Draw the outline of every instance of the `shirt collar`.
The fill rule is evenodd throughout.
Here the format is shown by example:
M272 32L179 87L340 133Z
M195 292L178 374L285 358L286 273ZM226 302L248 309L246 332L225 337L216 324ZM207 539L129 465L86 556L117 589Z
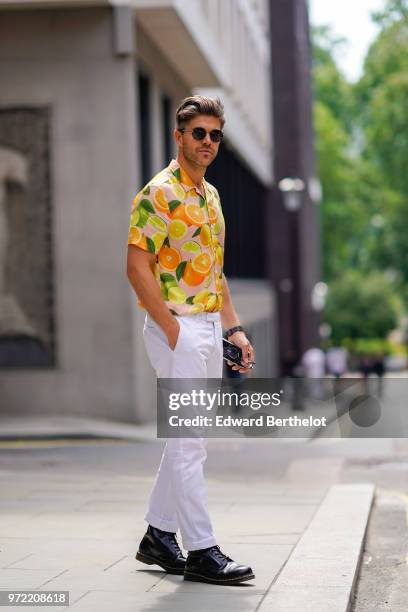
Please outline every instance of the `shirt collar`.
M182 186L186 192L190 191L192 189L196 189L197 193L203 196L205 195L205 189L206 183L204 178L203 181L203 188L201 189L196 186L190 177L185 170L181 165L176 159L172 159L168 167L172 173L179 181Z

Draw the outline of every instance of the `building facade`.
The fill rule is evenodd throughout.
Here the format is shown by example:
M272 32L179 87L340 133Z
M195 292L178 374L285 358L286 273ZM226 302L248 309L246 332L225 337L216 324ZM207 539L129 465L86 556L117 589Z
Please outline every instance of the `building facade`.
M257 347L257 376L276 376L278 359L276 301L266 262L267 242L272 236L265 229L270 193L274 183L270 24L269 0L134 0L127 4L87 1L0 0L0 269L0 409L4 412L88 416L140 423L154 419L155 381L145 352L141 333L144 316L126 276L126 243L131 199L144 183L175 155L172 133L175 110L182 98L193 93L219 95L226 107L226 142L207 178L219 188L227 224L226 271L243 324L247 326Z

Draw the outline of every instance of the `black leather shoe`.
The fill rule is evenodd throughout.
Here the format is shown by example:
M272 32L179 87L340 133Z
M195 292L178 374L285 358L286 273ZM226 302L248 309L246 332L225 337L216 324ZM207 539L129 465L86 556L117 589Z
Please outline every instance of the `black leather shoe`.
M184 580L197 581L222 585L229 585L253 579L255 575L250 567L238 564L220 550L219 546L216 545L209 548L195 551L189 551L188 553L184 575Z
M175 533L164 531L149 525L145 534L140 543L138 552L136 554L135 558L140 561L149 565L157 564L171 574L184 574L186 560L177 542Z

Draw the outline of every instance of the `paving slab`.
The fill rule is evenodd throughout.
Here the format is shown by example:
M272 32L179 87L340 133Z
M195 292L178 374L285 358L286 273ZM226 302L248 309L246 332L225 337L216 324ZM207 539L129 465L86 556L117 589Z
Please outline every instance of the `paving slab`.
M374 496L375 487L371 484L343 484L332 486L329 492L302 536L277 579L262 601L260 608L261 612L269 610L274 612L289 611L298 612L300 602L305 601L302 610L348 612L359 566L369 516ZM305 598L301 597L302 592Z
M234 612L240 610L248 611L256 609L262 596L260 594L252 595L251 588L247 586L242 585L233 587L224 587L226 591L222 594L207 593L204 598L199 598L196 593L185 593L179 596L172 593L137 593L122 591L119 598L117 593L99 590L91 590L68 609L74 612L89 612L93 611L104 612L134 612L140 610L152 612L177 610L177 612L209 612L209 610L228 611Z

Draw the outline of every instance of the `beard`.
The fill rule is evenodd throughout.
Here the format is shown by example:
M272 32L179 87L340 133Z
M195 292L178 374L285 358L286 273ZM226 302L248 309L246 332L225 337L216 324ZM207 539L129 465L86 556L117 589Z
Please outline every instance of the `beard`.
M189 162L202 168L207 168L212 162L216 158L217 152L212 149L208 149L208 155L203 155L203 153L198 151L200 148L205 150L205 147L199 147L201 146L193 147L189 147L183 146L183 155Z

